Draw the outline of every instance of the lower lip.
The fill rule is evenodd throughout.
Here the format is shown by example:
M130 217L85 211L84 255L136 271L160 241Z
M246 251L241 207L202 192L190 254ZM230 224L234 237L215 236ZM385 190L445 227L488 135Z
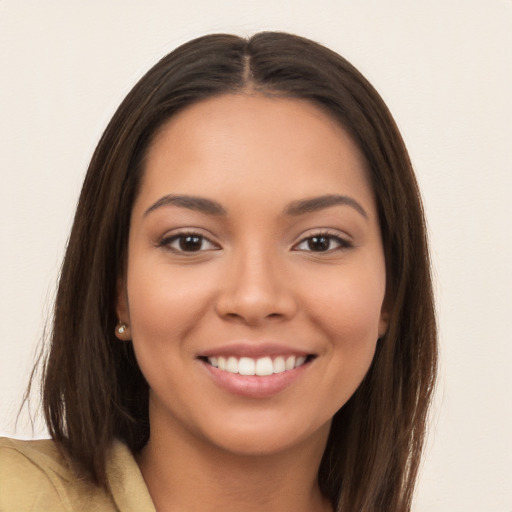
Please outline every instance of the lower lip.
M257 375L246 376L221 370L204 361L200 361L218 386L232 394L252 398L264 398L273 396L281 392L290 386L300 378L312 362L308 362L294 369L267 376L255 376Z

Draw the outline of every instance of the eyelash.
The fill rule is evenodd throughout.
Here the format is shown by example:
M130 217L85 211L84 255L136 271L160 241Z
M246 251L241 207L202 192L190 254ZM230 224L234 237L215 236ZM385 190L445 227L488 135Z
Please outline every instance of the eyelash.
M302 239L299 243L294 246L294 248L297 248L304 244L310 244L313 240L318 239L323 239L327 240L329 245L327 249L323 250L318 250L316 251L311 249L311 246L309 246L309 250L303 249L307 252L316 253L332 253L336 251L341 251L349 249L353 247L352 243L346 239L341 237L337 234L334 234L330 232L325 231L323 232L314 233ZM333 248L331 245L333 241L337 246Z
M218 245L214 243L207 237L197 232L181 232L164 238L158 243L158 247L162 247L179 254L192 254L219 249ZM353 247L352 243L336 234L328 232L318 232L302 239L299 243L294 245L292 249L306 252L317 253L331 253L337 251L341 251L349 249ZM186 250L182 245L186 239L196 239L195 242L201 244L197 250ZM321 239L328 242L327 249L313 250L310 245L316 238L318 242ZM299 249L302 244L308 244L308 249ZM207 249L201 248L205 243L211 246ZM179 247L173 247L172 243L179 243ZM330 247L334 241L337 247Z
M187 238L192 239L192 238L199 239L201 246L205 243L207 243L212 247L205 250L216 250L220 248L209 239L205 236L199 233L195 232L181 232L168 237L163 238L158 244L158 247L162 247L179 254L193 254L197 253L204 252L205 249L191 250L187 251L182 246L181 248L171 246L174 242L178 242L181 245Z

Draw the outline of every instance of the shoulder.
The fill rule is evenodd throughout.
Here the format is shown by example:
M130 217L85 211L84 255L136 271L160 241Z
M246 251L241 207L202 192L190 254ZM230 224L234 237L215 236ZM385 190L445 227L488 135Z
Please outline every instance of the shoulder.
M15 467L30 471L37 467L44 469L51 469L59 473L66 473L67 469L67 463L55 444L52 440L37 440L29 441L4 438L0 438L0 469L4 471L8 470L8 462L10 468Z
M30 441L24 441L0 438L0 511L21 510L43 510L43 506L50 510L68 510L59 493L59 481L65 480L66 471L63 459L54 443L48 440Z
M76 476L64 454L60 451L57 444L50 440L23 441L4 438L0 438L0 511L5 512L22 512L26 511L37 512L49 511L56 512L68 512L81 510L84 505L84 499L88 504L87 510L114 510L113 503L107 494L101 489Z

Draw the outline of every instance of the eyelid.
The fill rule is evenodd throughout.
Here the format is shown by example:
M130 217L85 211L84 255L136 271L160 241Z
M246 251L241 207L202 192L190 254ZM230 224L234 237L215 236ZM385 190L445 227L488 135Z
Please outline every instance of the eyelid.
M300 250L307 252L322 254L326 254L334 252L346 250L355 247L351 237L336 230L326 229L320 229L318 230L312 230L301 235L299 241L293 245L292 250ZM315 237L325 237L338 242L338 246L335 248L322 251L315 251L304 249L297 249L300 245Z
M158 239L156 245L180 255L192 255L221 249L220 245L212 240L212 237L204 233L202 229L196 228L181 228L170 233L167 233ZM178 240L182 237L186 237L187 236L192 236L200 238L210 244L211 248L194 251L186 251L171 247L171 243Z

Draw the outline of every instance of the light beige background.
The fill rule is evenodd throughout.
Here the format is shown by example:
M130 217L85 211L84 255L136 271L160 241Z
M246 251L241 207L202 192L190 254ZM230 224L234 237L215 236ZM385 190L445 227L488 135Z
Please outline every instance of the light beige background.
M395 116L406 140L423 190L432 243L441 336L441 372L430 437L414 510L418 512L512 512L512 169L512 0L435 0L431 1L367 0L260 0L116 1L0 0L0 286L0 434L22 437L43 436L45 431L37 421L33 430L23 414L15 431L15 418L39 338L51 309L54 287L81 181L96 141L121 99L143 72L160 57L184 41L209 32L232 32L245 35L264 29L286 30L308 36L332 47L353 62L380 91Z

